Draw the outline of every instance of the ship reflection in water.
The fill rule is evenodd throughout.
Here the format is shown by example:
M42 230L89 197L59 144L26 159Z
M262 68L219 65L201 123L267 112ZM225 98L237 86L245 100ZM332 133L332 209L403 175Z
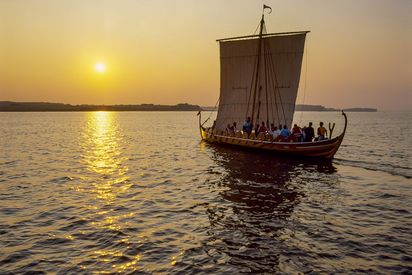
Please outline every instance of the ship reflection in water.
M207 246L207 253L219 263L224 263L235 268L239 272L273 272L277 270L285 271L302 271L302 267L297 264L295 270L293 268L294 264L280 259L281 255L285 256L289 253L293 254L293 250L288 252L287 243L294 233L294 227L298 224L293 220L298 218L293 215L294 210L307 194L306 188L314 181L327 181L329 185L335 185L339 182L335 174L336 170L331 161L323 160L317 162L284 158L278 158L265 154L236 150L232 148L228 148L209 146L213 152L212 159L223 169L221 179L209 183L218 190L225 203L211 206L206 210L211 224L208 232L210 236ZM232 269L228 267L227 271Z

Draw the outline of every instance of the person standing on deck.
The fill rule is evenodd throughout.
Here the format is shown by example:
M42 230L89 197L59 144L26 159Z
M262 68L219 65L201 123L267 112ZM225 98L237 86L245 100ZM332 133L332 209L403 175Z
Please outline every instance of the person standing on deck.
M309 122L309 126L305 128L305 137L304 141L307 142L312 142L313 139L315 134L314 133L314 128L311 126L313 125L312 122Z
M294 124L294 127L292 129L292 134L294 135L295 141L297 141L301 142L302 140L302 129L296 124Z
M251 118L249 117L248 116L243 125L243 131L247 132L250 136L251 131L252 133L252 129Z
M327 137L327 131L325 127L323 127L323 122L320 122L320 125L317 130L318 138L319 142L321 140L325 140Z

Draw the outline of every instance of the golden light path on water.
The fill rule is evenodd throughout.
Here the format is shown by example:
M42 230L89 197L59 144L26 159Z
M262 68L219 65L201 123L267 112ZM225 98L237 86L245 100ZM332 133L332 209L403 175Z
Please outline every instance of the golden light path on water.
M126 192L132 184L128 181L129 177L127 176L128 168L124 163L125 157L122 156L121 145L124 141L121 133L118 128L116 113L102 111L100 112L91 112L87 113L87 126L83 136L84 152L83 159L88 171L93 174L92 177L94 181L90 189L86 189L94 203L88 207L94 211L98 217L98 221L91 224L101 229L106 229L112 231L121 231L127 222L121 221L134 216L133 212L121 215L115 215L113 210L116 206L117 198ZM94 251L94 260L99 261L108 262L123 256L121 251L114 249L108 248ZM135 271L137 268L142 255L137 254L134 258L121 264L113 264L111 272ZM119 241L127 245L130 240L126 237ZM105 271L98 273L107 273Z

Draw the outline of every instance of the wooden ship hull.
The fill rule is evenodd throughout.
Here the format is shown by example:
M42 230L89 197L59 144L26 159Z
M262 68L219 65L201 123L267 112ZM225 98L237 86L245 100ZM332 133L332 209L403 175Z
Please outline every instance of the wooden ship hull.
M236 146L240 148L271 152L275 155L286 155L332 159L342 143L346 131L347 123L347 119L346 115L343 111L342 113L345 119L344 130L340 135L330 139L312 142L281 142L271 141L266 138L249 138L245 134L240 131L236 134L227 135L224 131L216 131L211 128L206 128L201 125L201 118L199 115L199 127L202 140L212 144Z

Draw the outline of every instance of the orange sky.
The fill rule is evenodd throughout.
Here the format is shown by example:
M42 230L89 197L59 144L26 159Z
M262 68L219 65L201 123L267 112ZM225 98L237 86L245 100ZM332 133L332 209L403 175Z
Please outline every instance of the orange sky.
M272 6L274 12L266 17L267 32L310 30L307 42L307 72L306 90L304 94L305 63L303 67L298 103L320 104L332 107L375 107L388 110L399 109L412 110L412 0L352 0L346 1L314 0L273 1L241 0L117 0L2 0L0 4L0 100L103 104L130 104L149 103L172 104L186 102L202 105L215 105L219 91L219 50L215 39L232 36L252 34L258 25L263 3ZM104 73L96 73L93 65L98 62L106 63L107 68Z

